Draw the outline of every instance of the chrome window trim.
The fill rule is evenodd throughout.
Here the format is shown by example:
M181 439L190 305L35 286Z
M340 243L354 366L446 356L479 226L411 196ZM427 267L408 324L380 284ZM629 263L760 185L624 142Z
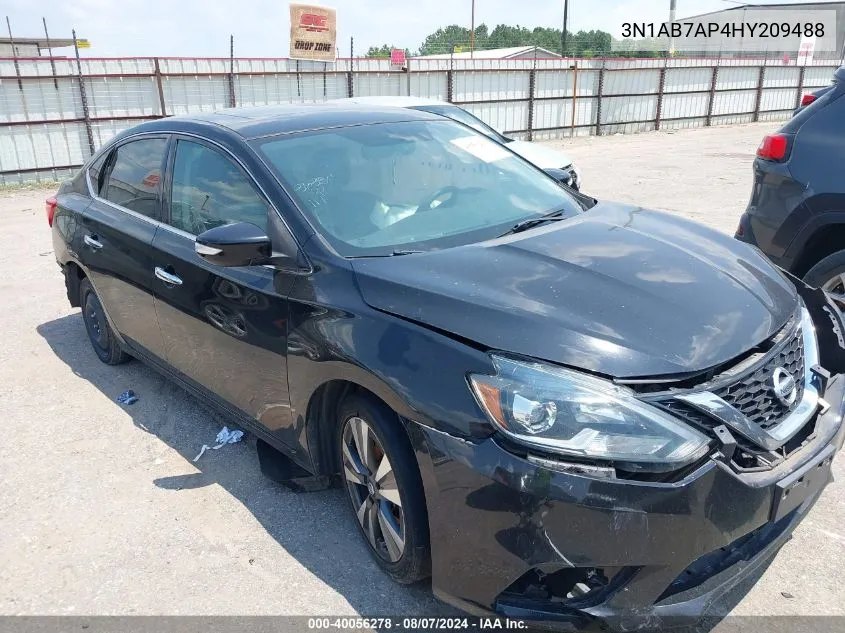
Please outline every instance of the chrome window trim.
M277 215L296 244L298 249L304 254L301 244L281 213L272 201L263 187L257 181L243 162L227 148L216 141L195 133L172 130L156 130L136 133L122 138L117 141L107 145L94 156L97 157L133 140L139 140L145 137L154 137L167 135L189 137L198 139L216 147L236 162L260 193L265 202ZM114 203L95 194L90 182L89 172L90 168L90 162L85 169L85 179L90 197L117 210L146 221L158 227L187 238L196 241L196 236L162 221L154 219ZM313 266L306 256L309 267L308 271L298 274L310 274L313 270ZM272 265L265 265L264 267L275 269ZM259 155L259 160L264 163Z
M814 325L806 307L802 304L800 311L800 323L804 347L804 391L801 400L796 408L776 426L769 430L762 429L743 414L720 397L709 391L679 395L674 398L685 403L725 424L747 439L768 450L777 449L799 432L817 410L821 400L813 378L812 367L818 364L818 349Z

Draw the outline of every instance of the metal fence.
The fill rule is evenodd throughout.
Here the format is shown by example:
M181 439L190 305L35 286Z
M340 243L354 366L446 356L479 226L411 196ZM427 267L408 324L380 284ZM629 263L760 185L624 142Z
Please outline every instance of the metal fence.
M405 69L395 69L384 59L346 59L330 64L282 59L170 58L0 59L0 183L66 178L113 135L145 120L230 107L315 102L351 96L408 95L438 99L461 105L497 129L511 135L533 140L592 134L630 133L653 130L784 119L798 105L803 94L828 84L837 64L823 60L809 66L786 65L781 61L734 59L430 59L412 58Z

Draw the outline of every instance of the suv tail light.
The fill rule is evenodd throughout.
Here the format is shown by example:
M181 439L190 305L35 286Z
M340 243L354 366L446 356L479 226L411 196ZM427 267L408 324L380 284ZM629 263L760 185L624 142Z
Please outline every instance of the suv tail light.
M818 97L814 94L806 94L802 97L800 105L804 107L814 102Z
M774 134L765 136L758 148L756 155L760 158L775 161L781 161L786 157L788 150L788 139L786 135L782 134Z
M54 216L57 205L57 201L55 197L50 197L45 200L45 205L47 220L50 227L52 227L53 223Z

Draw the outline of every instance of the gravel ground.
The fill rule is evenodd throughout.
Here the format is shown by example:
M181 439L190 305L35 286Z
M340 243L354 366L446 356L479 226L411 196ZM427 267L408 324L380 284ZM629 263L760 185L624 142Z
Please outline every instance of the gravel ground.
M261 477L252 442L231 445L191 462L203 443L210 443L226 421L137 361L117 368L100 364L88 344L79 311L68 306L44 216L43 201L50 190L0 191L4 234L0 265L5 272L0 281L0 409L4 423L0 452L0 614L175 614L432 615L452 612L432 597L428 587L408 588L392 584L372 563L358 535L345 499L338 490L297 496ZM586 191L593 195L666 209L732 232L749 192L753 151L770 124L580 139L553 143L569 151L582 170ZM807 520L733 612L738 614L845 615L845 494L842 457L833 467L840 480L829 486ZM124 408L114 398L129 387L141 397L137 404Z

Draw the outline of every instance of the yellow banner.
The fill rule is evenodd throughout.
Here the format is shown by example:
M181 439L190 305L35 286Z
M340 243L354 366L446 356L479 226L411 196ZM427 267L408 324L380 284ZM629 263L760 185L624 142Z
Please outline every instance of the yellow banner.
M337 32L336 9L314 5L290 4L290 19L291 23L290 42L290 58L334 62L337 56L336 45Z

